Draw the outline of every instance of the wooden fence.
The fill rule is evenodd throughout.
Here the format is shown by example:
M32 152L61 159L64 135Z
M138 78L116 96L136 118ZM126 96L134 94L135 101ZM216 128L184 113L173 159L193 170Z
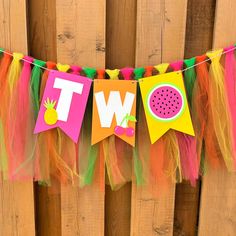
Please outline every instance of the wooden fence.
M226 46L236 42L236 22L235 18L236 0L99 0L0 0L0 46L9 50L22 52L44 60L52 60L64 63L101 68L119 68L127 66L139 66L154 65L164 62L169 62L202 54L209 49ZM129 183L117 192L112 192L109 186L106 186L105 196L100 190L96 181L92 186L83 189L61 186L55 183L53 189L38 186L32 182L22 183L15 183L3 182L0 187L0 236L77 236L111 236L152 236L163 235L190 236L194 235L205 236L236 236L236 176L225 172L208 171L207 175L199 181L196 188L192 188L186 183L171 186L170 194L164 198L154 198L147 192Z

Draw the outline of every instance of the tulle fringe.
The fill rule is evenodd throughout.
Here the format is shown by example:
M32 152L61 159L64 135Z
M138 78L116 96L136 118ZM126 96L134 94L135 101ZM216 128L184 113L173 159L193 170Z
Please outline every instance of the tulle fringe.
M170 130L151 146L143 107L138 91L137 100L137 117L138 123L136 131L136 145L134 149L115 136L108 137L97 145L91 146L92 94L90 94L78 144L73 143L60 129L50 130L33 136L33 130L48 76L48 71L41 68L45 67L71 73L85 75L90 78L95 78L103 79L107 76L111 79L137 79L172 70L181 70L183 67L183 60L172 64L164 63L160 65L133 69L129 68L110 70L96 70L92 68L84 68L35 60L34 63L39 66L33 66L29 63L34 59L26 57L27 61L23 63L20 59L24 56L16 53L12 57L5 53L0 55L0 88L1 92L0 103L0 169L3 179L18 180L33 179L49 186L54 178L62 183L83 186L90 185L94 181L99 181L101 190L104 191L105 165L107 171L108 181L114 191L133 179L132 168L135 176L136 185L145 187L153 193L158 194L172 184L180 182L184 179L189 180L191 184L195 185L200 173L204 173L207 168L226 168L230 171L234 171L236 166L236 91L235 81L236 77L236 64L233 50L227 53L224 58L221 57L222 50L206 53L211 60L210 64L203 61L208 57L204 55L189 59L184 61L186 67L191 67L197 63L202 63L184 72L184 80L193 124L196 136L192 137L175 131ZM223 69L220 58L225 59Z

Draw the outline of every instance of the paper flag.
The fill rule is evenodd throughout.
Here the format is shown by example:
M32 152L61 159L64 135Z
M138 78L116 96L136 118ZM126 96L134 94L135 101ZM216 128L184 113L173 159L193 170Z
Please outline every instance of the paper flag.
M87 102L92 81L88 78L76 75L52 70L49 74L43 97L38 116L35 128L34 133L37 133L58 127L62 129L74 142L78 141L81 126Z
M170 129L173 129L194 136L194 132L191 119L187 101L185 89L181 72L171 72L141 79L139 81L145 111L151 142L153 144L163 135Z
M104 139L109 136L114 134L126 142L133 146L135 145L135 124L136 120L135 116L136 112L136 81L116 80L94 80L93 110L92 127L92 145Z

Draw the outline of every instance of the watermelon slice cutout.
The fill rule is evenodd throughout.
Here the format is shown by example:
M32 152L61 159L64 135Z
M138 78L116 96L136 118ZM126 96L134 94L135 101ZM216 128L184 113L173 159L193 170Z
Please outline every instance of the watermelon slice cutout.
M179 117L181 114L184 108L184 101L182 92L175 86L171 84L162 84L157 86L149 93L148 100L148 108L152 115L156 118L163 121L170 121L175 119Z

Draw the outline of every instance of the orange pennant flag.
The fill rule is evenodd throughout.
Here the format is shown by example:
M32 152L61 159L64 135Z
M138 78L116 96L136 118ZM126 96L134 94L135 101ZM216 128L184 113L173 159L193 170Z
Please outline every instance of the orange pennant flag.
M135 119L136 111L136 90L137 82L129 80L94 80L93 110L92 125L92 145L104 139L109 136L114 134L126 142L133 146L135 145L135 127L136 117Z

